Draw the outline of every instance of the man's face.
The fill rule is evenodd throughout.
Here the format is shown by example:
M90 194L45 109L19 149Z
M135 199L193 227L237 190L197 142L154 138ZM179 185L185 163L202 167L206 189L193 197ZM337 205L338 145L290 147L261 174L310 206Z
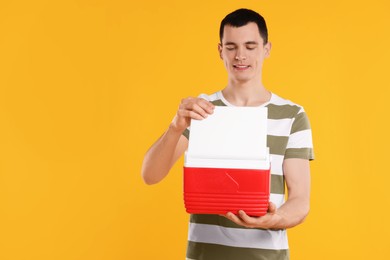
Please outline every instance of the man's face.
M244 83L252 80L257 81L261 81L262 66L264 58L268 57L271 47L270 43L265 44L260 34L256 23L251 22L241 27L234 27L227 25L224 28L224 33L222 42L219 46L220 57L223 60L228 73L229 79L237 82Z

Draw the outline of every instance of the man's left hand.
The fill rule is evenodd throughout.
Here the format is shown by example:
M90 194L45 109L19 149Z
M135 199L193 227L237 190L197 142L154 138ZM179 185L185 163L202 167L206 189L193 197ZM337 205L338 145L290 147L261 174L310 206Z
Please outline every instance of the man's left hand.
M246 227L251 228L255 228L272 229L275 224L280 222L282 216L278 215L278 213L275 204L269 201L269 205L268 212L266 215L259 217L253 217L249 216L244 212L246 211L240 210L238 211L238 215L233 214L232 212L228 212L225 216L227 218L237 224Z

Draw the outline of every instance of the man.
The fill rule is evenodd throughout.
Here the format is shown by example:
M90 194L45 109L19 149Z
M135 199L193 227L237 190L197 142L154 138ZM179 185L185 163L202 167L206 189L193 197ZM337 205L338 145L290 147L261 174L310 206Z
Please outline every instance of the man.
M268 128L267 145L270 149L271 159L271 193L268 213L261 217L251 217L241 210L238 215L228 212L226 216L193 214L190 221L187 259L243 259L289 259L289 255L286 229L300 224L309 213L310 177L309 160L313 159L311 131L308 119L302 107L290 101L284 99L267 90L262 83L262 68L264 59L270 55L271 44L268 40L267 28L263 17L254 11L246 9L239 9L226 16L221 23L218 50L228 73L228 83L224 89L211 95L202 95L197 98L187 98L182 100L176 115L166 131L153 145L145 155L142 170L143 179L148 184L158 183L166 176L173 165L188 147L189 126L191 119L201 120L212 114L215 106L268 106ZM284 202L285 182L288 190L288 199Z

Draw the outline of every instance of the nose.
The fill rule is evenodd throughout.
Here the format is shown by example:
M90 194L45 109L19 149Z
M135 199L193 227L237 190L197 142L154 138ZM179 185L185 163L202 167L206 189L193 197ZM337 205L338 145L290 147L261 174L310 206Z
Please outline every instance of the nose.
M242 60L246 60L246 55L244 51L240 49L239 50L238 49L235 57L235 60L241 61Z

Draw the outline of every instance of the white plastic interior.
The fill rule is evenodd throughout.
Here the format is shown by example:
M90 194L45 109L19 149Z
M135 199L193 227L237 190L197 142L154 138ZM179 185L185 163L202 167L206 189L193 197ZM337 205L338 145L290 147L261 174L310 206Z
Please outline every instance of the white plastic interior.
M216 106L213 114L203 120L191 120L189 144L187 152L185 154L185 167L192 167L236 168L255 169L269 169L270 161L269 154L269 150L266 145L267 141L267 113L268 111L266 107L228 107Z

